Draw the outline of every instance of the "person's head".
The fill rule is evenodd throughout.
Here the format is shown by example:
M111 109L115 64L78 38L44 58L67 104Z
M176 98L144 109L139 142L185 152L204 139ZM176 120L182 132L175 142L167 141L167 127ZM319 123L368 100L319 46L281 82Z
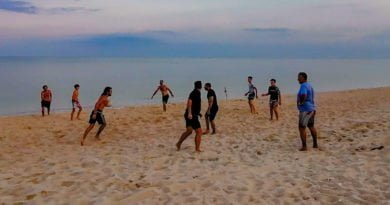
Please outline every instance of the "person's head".
M298 75L298 82L301 84L307 81L308 77L306 73L304 72L300 72Z
M48 86L47 85L43 85L43 87L42 87L44 91L48 90Z
M163 85L164 81L162 80L160 80L160 85Z
M196 89L200 89L198 90L202 89L202 82L201 81L197 81L195 82L194 83L194 88Z
M80 85L79 84L75 84L74 87L77 91L80 87Z
M252 76L248 76L248 83L251 83L253 78Z
M103 90L102 97L104 95L111 96L112 94L112 88L110 87L105 87L104 92Z
M206 91L210 90L211 88L211 83L205 83L205 86L204 87Z
M271 79L270 82L271 86L275 86L276 84L276 80L275 79Z

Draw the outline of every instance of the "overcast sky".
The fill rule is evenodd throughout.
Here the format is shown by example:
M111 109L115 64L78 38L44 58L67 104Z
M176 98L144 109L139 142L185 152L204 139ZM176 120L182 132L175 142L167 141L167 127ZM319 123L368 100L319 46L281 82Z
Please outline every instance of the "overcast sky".
M210 47L223 56L223 51L228 49L231 55L239 55L246 46L253 52L262 46L266 45L273 49L277 46L294 51L310 53L310 49L329 49L347 53L359 49L363 49L361 55L372 54L377 51L379 56L390 50L390 0L202 0L60 0L0 0L0 55L28 55L32 53L45 55L54 51L57 55L71 55L72 50L75 50L74 55L80 55L83 51L87 55L99 55L99 51L91 53L91 44L96 49L112 49L112 55L117 55L117 50L121 45L132 46L135 42L137 50L146 45L150 49L143 52L151 52L164 45L164 49L172 48L172 57L176 52L191 52L192 47L199 52ZM217 45L223 48L218 52ZM337 46L342 46L343 50L338 49ZM128 49L123 52L130 54Z

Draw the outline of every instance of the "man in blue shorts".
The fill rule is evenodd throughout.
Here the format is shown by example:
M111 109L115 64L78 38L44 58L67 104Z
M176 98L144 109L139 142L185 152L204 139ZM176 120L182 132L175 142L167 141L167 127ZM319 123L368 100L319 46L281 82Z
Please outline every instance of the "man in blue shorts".
M318 148L317 139L317 132L314 126L314 122L316 113L316 108L314 100L314 90L310 83L306 82L308 78L306 73L300 72L298 75L298 81L300 84L300 88L297 95L297 105L299 112L299 128L300 136L302 143L302 147L300 151L307 151L306 138L307 134L306 133L306 127L308 127L311 133L313 140L313 148Z

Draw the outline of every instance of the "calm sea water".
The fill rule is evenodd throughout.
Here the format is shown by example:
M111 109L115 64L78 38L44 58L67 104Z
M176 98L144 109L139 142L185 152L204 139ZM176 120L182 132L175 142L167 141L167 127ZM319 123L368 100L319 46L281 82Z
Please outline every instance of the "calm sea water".
M270 78L275 78L280 88L283 93L295 93L298 88L296 77L298 72L303 71L307 72L314 87L317 91L328 91L386 86L390 86L390 60L289 60L245 59L165 59L115 58L81 58L25 57L0 57L0 115L4 115L40 112L40 94L42 85L47 84L53 93L52 108L56 111L71 109L71 97L74 83L81 84L80 95L81 104L85 107L92 107L106 85L113 87L112 103L114 107L121 107L127 105L161 103L161 97L159 93L152 101L150 98L160 79L165 80L176 96L169 101L183 102L191 91L195 80L201 80L205 82L211 82L219 98L225 99L224 89L226 86L228 93L228 98L243 98L243 94L247 91L247 76L251 74L254 78L254 84L262 92L266 92Z

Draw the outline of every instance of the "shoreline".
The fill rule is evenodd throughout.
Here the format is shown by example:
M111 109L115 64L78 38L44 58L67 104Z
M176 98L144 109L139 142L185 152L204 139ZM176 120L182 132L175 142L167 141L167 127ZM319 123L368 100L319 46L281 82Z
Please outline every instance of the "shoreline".
M358 88L342 90L338 90L320 91L315 93L318 94L322 94L340 92L350 92L362 90L362 91L366 90L375 89L390 88L390 86L381 86L377 87L359 88ZM120 106L106 109L109 110L118 110L127 108L132 107L142 107L149 106L151 107L161 105L161 102L152 102L147 104L143 103L137 103ZM5 114L0 114L0 118L9 117L25 116L36 115L41 115L40 110L39 110L35 112L29 112L29 111L17 113ZM70 112L72 108L70 107L68 108L60 108L54 109L52 110L52 114L62 114ZM240 97L242 98L229 98L227 101L234 101L246 99L245 97ZM288 94L283 94L282 97L294 97L295 95L296 94L286 93ZM89 106L83 106L83 110L90 110L93 108L93 104ZM184 103L185 100L182 102L173 101L175 102L170 102L167 104L177 104ZM226 102L226 98L221 98L223 99L220 99L221 102ZM264 97L259 96L259 99L255 101L257 101L262 100Z

